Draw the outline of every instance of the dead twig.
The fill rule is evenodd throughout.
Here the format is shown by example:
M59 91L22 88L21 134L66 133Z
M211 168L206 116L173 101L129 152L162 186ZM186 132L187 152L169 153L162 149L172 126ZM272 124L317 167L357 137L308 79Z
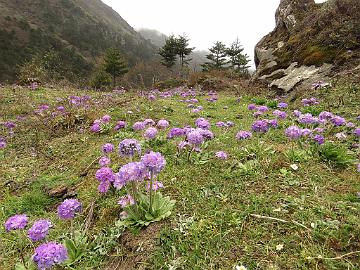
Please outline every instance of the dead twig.
M261 219L265 219L269 220L276 221L283 223L292 223L296 225L306 229L310 231L311 231L311 229L300 223L294 220L289 221L282 219L266 216L264 216L256 214L250 214L250 216Z

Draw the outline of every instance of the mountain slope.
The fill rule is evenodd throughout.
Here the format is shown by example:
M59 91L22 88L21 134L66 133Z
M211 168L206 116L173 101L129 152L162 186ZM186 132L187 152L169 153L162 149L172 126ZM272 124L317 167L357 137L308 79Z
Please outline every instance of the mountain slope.
M152 59L156 52L155 46L143 38L116 12L99 0L0 0L0 82L14 80L18 71L18 66L35 56L51 50L56 59L60 58L64 77L71 80L80 77L84 77L89 75L94 64L108 47L117 47L123 51L131 66L140 60L146 61Z

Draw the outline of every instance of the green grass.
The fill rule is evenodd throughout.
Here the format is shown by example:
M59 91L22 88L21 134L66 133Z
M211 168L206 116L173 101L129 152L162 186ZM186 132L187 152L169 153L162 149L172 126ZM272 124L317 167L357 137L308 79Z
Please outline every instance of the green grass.
M251 269L360 269L359 254L354 253L338 259L329 259L360 250L360 227L359 222L360 202L356 195L360 190L359 176L353 164L344 168L332 166L307 148L301 149L299 145L288 140L284 135L284 128L293 124L293 119L286 119L279 128L245 141L236 141L235 136L239 130L249 130L254 119L247 105L255 100L261 103L270 102L264 97L243 96L241 103L236 102L237 97L229 93L220 93L218 102L208 103L205 96L198 97L205 111L195 116L178 97L162 99L152 102L131 93L107 99L99 92L85 92L98 100L106 100L89 111L79 112L85 120L80 125L86 132L79 132L78 126L59 130L54 134L51 126L47 128L38 126L38 120L32 117L26 120L27 128L19 125L16 135L0 156L0 170L2 182L8 184L0 189L1 206L0 219L2 224L11 214L27 212L32 222L38 218L50 218L55 225L49 238L61 240L63 235L69 232L69 225L56 218L56 206L61 202L61 198L49 198L47 190L64 185L71 187L84 205L84 213L77 218L76 229L85 221L91 201L95 202L92 224L88 234L93 243L88 254L76 265L75 269L103 269L113 261L128 260L141 254L141 262L132 267L137 270L142 265L149 269L202 269L231 269L236 265L244 264ZM131 251L123 245L121 233L115 226L121 211L117 204L117 199L123 192L100 196L97 192L97 182L94 175L98 167L96 163L90 167L87 176L80 175L100 154L100 147L107 142L118 144L123 138L134 138L142 141L143 148L162 152L168 163L160 178L165 184L165 194L176 200L175 212L154 235L156 245L142 252L142 244L136 243ZM89 123L107 113L113 117L112 123L125 118L130 124L147 118L169 120L172 126L194 125L196 117L205 117L210 120L215 137L198 156L192 154L193 162L188 162L185 154L176 159L176 141L166 139L167 131L161 131L157 140L150 143L143 141L141 132L134 132L129 128L118 133L111 132L99 135L89 133ZM59 97L85 93L78 90L42 90L33 92L22 89L13 90L2 87L0 103L2 121L13 119L20 113L30 113L36 105L47 103L55 106ZM320 108L341 114L355 122L356 113L355 109L359 102L353 86L338 85L328 94L320 92L312 93L320 98ZM15 254L10 252L11 245L3 241L0 268L6 270L12 268L17 259ZM214 126L217 121L234 121L235 127L225 130ZM230 157L226 162L214 159L214 153L220 150L227 152ZM112 156L114 171L127 162L114 154ZM130 235L130 240L142 236L145 244L150 236L134 230ZM297 108L302 97L298 96L287 111ZM330 101L336 97L343 97L342 106ZM260 218L253 215L259 215L281 219L287 222ZM0 238L5 239L10 237L1 227ZM278 244L284 245L282 250L275 249ZM300 167L296 170L291 168L292 163ZM134 111L132 115L125 114L129 110ZM350 147L345 142L341 147ZM349 140L357 141L349 135ZM356 149L354 155L360 155ZM34 144L34 137L39 141Z

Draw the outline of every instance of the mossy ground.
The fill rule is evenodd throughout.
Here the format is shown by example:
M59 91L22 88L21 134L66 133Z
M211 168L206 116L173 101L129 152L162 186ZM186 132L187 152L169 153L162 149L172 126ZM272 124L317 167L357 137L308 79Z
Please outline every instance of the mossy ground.
M142 254L142 260L133 269L232 269L234 265L244 264L251 269L360 269L359 253L339 256L360 250L360 201L356 194L360 189L359 175L354 166L344 169L337 169L313 156L294 157L290 151L301 151L298 144L289 141L284 134L284 128L294 123L291 118L281 122L280 127L262 135L255 135L252 139L239 142L234 138L238 130L249 130L254 119L247 106L255 97L244 94L239 103L232 93L220 93L218 102L210 103L205 100L206 96L197 97L204 109L200 114L192 114L184 103L179 102L180 96L150 101L133 93L107 95L96 92L85 92L77 90L58 90L42 89L36 90L1 88L0 115L2 121L11 120L20 114L29 116L23 123L19 123L14 137L0 154L1 200L0 223L15 213L26 213L32 221L38 218L50 218L54 224L48 239L61 239L62 235L69 233L69 224L56 218L56 207L62 200L48 196L47 190L61 186L71 187L84 205L84 213L77 218L75 226L79 228L84 222L89 211L89 205L94 201L94 212L89 232L90 242L98 243L96 239L103 239L102 252L95 252L93 248L73 269L103 269L114 260L128 260L129 252L115 236L110 232L119 216L120 210L117 204L118 194L99 195L94 174L98 167L96 163L88 167L100 154L101 145L108 142L117 145L122 138L135 138L143 141L141 132L133 132L130 128L117 133L113 131L98 135L89 133L90 122L106 114L110 114L113 120L127 120L129 124L149 118L169 120L172 127L192 126L197 117L204 117L210 120L215 138L204 146L202 155L194 156L190 164L185 157L176 158L176 143L166 139L167 131L161 131L157 140L151 144L143 142L145 147L161 152L167 160L167 165L160 177L165 186L164 193L177 201L174 213L155 235L156 245ZM49 125L41 126L32 113L35 107L46 103L52 107L62 103L58 98L87 94L100 102L82 113L80 124L64 129ZM359 103L359 86L340 84L329 90L322 90L306 93L306 97L313 95L320 97L321 107L354 121ZM1 269L11 269L18 258L17 253L12 251L11 236L1 227ZM234 121L235 127L225 130L214 126L217 121ZM214 159L214 153L220 150L227 152L230 157L225 161ZM296 96L288 111L299 108L300 97ZM142 252L141 241L136 241L138 247L134 247L134 254ZM285 220L286 222L260 218L253 215L260 215ZM298 164L299 170L291 169L290 164ZM120 159L115 169L126 162ZM126 114L129 110L134 111L132 115ZM134 239L139 232L134 230Z

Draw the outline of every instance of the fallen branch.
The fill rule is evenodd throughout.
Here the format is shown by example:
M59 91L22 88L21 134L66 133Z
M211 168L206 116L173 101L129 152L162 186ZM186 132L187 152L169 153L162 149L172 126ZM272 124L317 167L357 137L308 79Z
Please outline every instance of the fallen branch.
M328 260L339 260L344 258L345 257L346 257L356 254L360 253L360 251L354 251L352 252L351 252L344 254L343 255L331 258L323 258L321 259Z
M300 223L294 220L289 221L282 219L266 216L264 216L256 214L250 214L250 216L261 219L265 219L273 221L277 221L283 223L292 223L296 225L306 229L310 231L311 231L311 229Z
M99 157L98 157L90 163L82 172L81 174L80 172L80 177L83 177L87 175L88 171L95 162L99 160Z

